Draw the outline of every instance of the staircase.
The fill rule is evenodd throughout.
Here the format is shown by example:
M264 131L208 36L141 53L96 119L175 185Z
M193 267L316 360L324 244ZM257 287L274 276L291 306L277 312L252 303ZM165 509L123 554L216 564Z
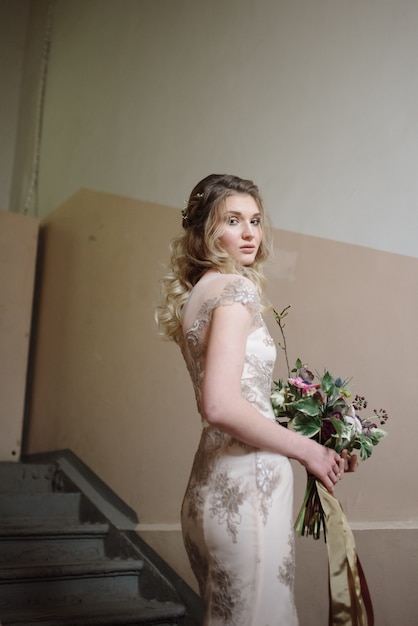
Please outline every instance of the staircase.
M119 530L110 518L127 515L116 496L109 491L71 452L55 460L20 463L0 463L0 620L2 626L109 626L115 625L198 626L201 622L200 602L194 593L133 530Z

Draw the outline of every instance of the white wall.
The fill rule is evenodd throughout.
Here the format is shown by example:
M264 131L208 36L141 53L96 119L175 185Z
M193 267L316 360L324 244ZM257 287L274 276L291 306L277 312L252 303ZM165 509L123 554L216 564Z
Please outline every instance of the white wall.
M416 163L418 159L418 63L418 3L413 0L218 0L71 0L57 0L46 101L40 180L39 213L45 215L83 186L179 207L196 181L211 171L227 171L254 178L264 193L276 227L418 257L415 233L418 227Z

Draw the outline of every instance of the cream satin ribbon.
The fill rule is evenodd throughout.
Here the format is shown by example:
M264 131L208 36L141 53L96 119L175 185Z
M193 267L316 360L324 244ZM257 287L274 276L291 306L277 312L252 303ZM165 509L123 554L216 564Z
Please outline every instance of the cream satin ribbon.
M338 500L328 492L321 482L316 481L317 489L325 516L329 569L330 607L329 626L374 626L373 610L366 581L356 550L355 540L346 517Z

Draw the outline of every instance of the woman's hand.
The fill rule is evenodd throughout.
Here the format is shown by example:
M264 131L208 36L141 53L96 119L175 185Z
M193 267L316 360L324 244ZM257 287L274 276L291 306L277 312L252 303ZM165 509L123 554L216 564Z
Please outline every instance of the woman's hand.
M340 456L333 450L319 444L315 444L324 450L323 458L319 455L312 455L306 467L314 475L322 482L331 494L334 494L335 485L341 480L346 472L355 472L358 466L358 459L356 454L349 454L347 450L343 450Z
M352 453L353 454L349 454L347 450L343 450L341 454L342 459L343 457L344 463L344 472L355 472L359 464L357 455Z
M321 481L331 494L334 494L335 485L343 478L344 473L357 471L358 463L358 459L356 454L349 454L347 450L343 450L340 455L335 451L317 443L312 440L308 439L306 440L313 444L308 452L307 463L302 462L308 471L314 475Z
M307 448L304 456L306 461L300 460L306 469L322 482L331 494L333 494L336 483L342 478L347 460L345 456L339 455L336 451L326 447L310 439L306 438L306 442Z

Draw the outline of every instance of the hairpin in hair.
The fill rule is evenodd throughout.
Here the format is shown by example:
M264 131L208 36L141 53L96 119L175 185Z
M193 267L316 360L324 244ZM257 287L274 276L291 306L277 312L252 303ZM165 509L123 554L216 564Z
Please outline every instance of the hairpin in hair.
M182 216L183 222L187 222L188 218L189 202L187 201L185 201L185 205L183 209L182 210ZM201 192L194 194L193 198L197 198L199 200L205 195Z

